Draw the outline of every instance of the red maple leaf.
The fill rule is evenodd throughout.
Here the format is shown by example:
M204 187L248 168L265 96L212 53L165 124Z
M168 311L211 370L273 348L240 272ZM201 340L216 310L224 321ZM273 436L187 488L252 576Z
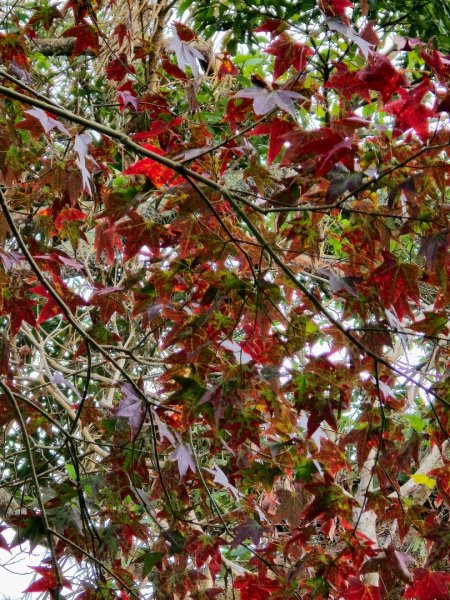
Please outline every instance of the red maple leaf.
M111 60L106 67L106 75L107 79L119 82L125 78L127 74L135 74L135 70L133 66L128 63L125 53L121 53L118 58Z
M33 15L29 20L26 27L26 32L36 35L32 27L30 26L37 24L42 24L45 30L49 30L53 23L55 19L59 19L63 18L61 11L55 6L44 5L39 7L34 8Z
M262 25L252 31L259 32L268 32L272 39L278 35L289 27L288 23L284 20L280 19L266 19Z
M92 5L82 0L67 0L67 1L63 8L64 12L71 8L73 12L74 16L75 23L80 23L80 21L84 20L84 17L88 15L90 10L92 10Z
M324 467L330 474L333 477L344 468L350 469L350 466L343 451L329 439L326 438L321 440L320 449L318 453L315 457L322 463Z
M347 589L343 592L341 592L341 597L346 600L380 600L380 591L378 587L366 585L361 582L358 578L351 576L348 581L348 585Z
M249 573L235 579L232 588L240 590L240 596L241 600L267 600L270 593L279 590L279 584L274 580L269 578L264 574L260 574L256 575Z
M252 541L253 545L257 547L259 545L261 537L266 531L265 527L261 526L258 522L251 518L249 518L244 522L237 526L235 530L235 536L231 544L231 548L235 548L249 538Z
M0 297L0 315L9 314L11 330L12 335L16 335L20 328L23 320L32 327L36 327L36 319L33 308L36 304L36 302L28 298L24 289L15 290L14 295L3 292L3 297Z
M85 53L89 48L97 55L99 51L99 34L96 28L83 19L81 19L78 24L70 28L63 33L63 36L68 37L74 37L76 38L73 51L72 56L76 56Z
M382 251L384 263L373 272L368 281L369 284L375 284L381 300L385 308L394 307L400 322L406 314L415 320L407 300L411 300L418 305L421 304L417 279L418 269L416 265L403 263L399 263L394 255L387 251Z
M225 119L228 123L232 131L235 132L237 131L237 127L247 118L251 108L252 104L252 100L249 98L231 98L227 104Z
M373 410L366 410L358 420L358 427L352 430L342 438L340 445L343 448L350 444L356 444L356 455L358 467L361 469L371 449L375 448L379 445L381 421L380 422L379 413Z
M305 489L314 495L314 499L305 507L301 518L308 523L319 517L323 516L326 520L331 519L336 516L342 517L347 520L351 518L352 510L358 504L356 500L351 497L345 495L340 487L332 484L328 481L315 481L305 484Z
M103 252L104 252L106 256L107 262L111 265L114 263L116 250L122 251L123 247L120 237L113 227L111 227L107 219L101 219L97 225L95 231L94 247L96 251L96 257L99 261Z
M0 54L3 64L13 63L18 67L28 72L28 60L25 51L26 46L23 37L16 33L12 33L6 34L0 33Z
M356 94L369 101L370 97L369 90L379 91L384 102L388 101L393 93L397 92L400 86L407 85L408 82L404 75L397 71L388 58L376 53L372 58L368 66L363 69L356 71L350 71L346 65L340 64L337 65L337 71L328 81L325 85L325 87L333 88L339 91L344 97L349 98Z
M376 572L379 574L380 586L383 591L384 596L389 595L399 581L410 584L413 580L413 576L408 567L415 562L414 558L398 550L392 544L383 550L376 550L377 554L364 563L363 567L361 572L365 574Z
M167 247L176 242L177 236L161 226L148 222L140 215L136 212L132 211L128 215L127 220L122 221L115 226L114 230L115 234L123 238L124 242L124 250L123 261L125 262L132 258L141 250L143 246L147 246L154 255L159 256L161 248Z
M331 128L338 133L344 136L349 135L353 135L357 129L361 128L365 128L370 125L370 121L359 116L351 112L350 112L345 116L338 119L333 119L330 124Z
M48 592L52 593L57 589L58 585L54 568L49 567L36 566L31 568L43 577L35 581L26 588L23 593L40 592ZM62 582L63 586L71 590L71 586L70 582L63 578Z
M295 375L287 385L287 389L293 392L296 409L307 411L308 415L307 426L307 434L310 438L319 427L322 421L326 421L332 429L336 430L337 426L336 418L340 411L348 405L347 387L342 379L344 375L325 357L320 356L311 360L303 372ZM323 393L325 388L327 392Z
M365 85L360 76L361 71L353 71L349 70L348 66L339 62L336 66L336 70L326 83L325 88L332 88L338 91L345 98L349 99L354 95L358 95L370 102L370 96L367 85Z
M375 21L368 21L361 31L359 32L359 36L373 45L377 46L381 44L381 41L374 27Z
M159 189L164 186L171 185L176 185L184 180L180 177L176 176L175 172L170 168L161 164L153 159L145 157L127 168L123 173L127 175L144 175L149 178L155 187ZM159 155L164 155L164 152L160 149L149 144L141 144L147 149Z
M195 532L186 545L186 549L187 553L193 555L195 564L197 568L202 567L208 560L208 564L213 580L220 571L221 560L220 545L227 543L221 537L212 537Z
M90 299L90 304L99 308L100 318L102 322L106 324L111 319L112 315L116 312L121 315L125 315L125 310L124 303L126 299L125 293L123 289L119 287L108 287L96 290L92 295Z
M117 38L119 48L121 47L126 36L129 35L127 25L122 22L117 24L113 30L113 36L114 34Z
M425 142L429 136L429 129L428 118L435 114L435 110L422 103L424 96L434 89L430 81L426 76L421 83L408 92L401 88L399 92L401 99L392 102L385 106L385 111L396 116L396 121L394 134L399 135L409 129L415 130L421 140Z
M167 57L163 57L162 62L162 67L168 75L170 75L176 79L183 80L187 80L188 78L184 72L175 64L170 61Z
M222 79L227 75L231 76L235 76L239 74L239 70L229 57L228 53L224 53L219 59L220 63L221 63L217 74L220 81Z
M442 523L425 533L425 538L432 541L433 543L424 566L429 567L439 561L448 557L450 553L450 526ZM448 466L446 471L449 471Z
M420 54L428 66L432 67L431 68L441 80L445 82L449 78L450 74L450 64L449 57L434 49L430 49L427 51L420 49Z
M37 323L40 324L63 312L61 305L56 301L44 285L39 284L29 291L45 298L46 302L40 312ZM53 284L53 288L61 299L68 307L73 314L79 305L87 305L83 298L72 292L62 279L52 273Z
M445 229L438 232L423 236L419 249L419 253L425 257L426 265L426 271L430 274L445 270L445 266L447 263L447 250L450 244L450 229Z
M354 146L350 138L346 138L329 128L325 127L310 132L306 132L298 129L292 131L284 136L284 141L290 143L281 162L282 167L303 159L307 160L308 156L321 156L316 161L316 175L325 175L337 162L341 162L351 171L353 171L354 156L355 150Z
M427 336L432 337L442 333L447 336L449 332L448 323L448 317L445 312L436 310L437 311L423 311L424 318L408 326L411 330L423 333Z
M265 52L275 56L275 62L274 66L273 79L276 80L288 70L292 66L297 71L303 71L306 65L307 57L314 54L313 50L301 42L295 41L288 33L284 32L275 39L272 42Z
M437 488L439 492L446 500L450 505L450 469L448 465L438 468L434 469L429 472L429 476L436 480Z
M137 133L132 135L133 139L136 141L141 141L147 139L155 138L179 125L183 120L180 116L170 121L166 121L159 119L152 121L149 130Z
M359 72L358 77L362 83L366 85L369 89L380 92L384 102L387 102L393 93L397 92L400 86L405 86L408 82L405 76L396 69L388 58L380 54L375 54L368 66Z
M439 571L431 571L427 569L419 568L413 569L414 580L411 586L408 586L403 596L404 599L425 600L450 600L450 573Z
M345 13L345 8L352 8L353 4L347 0L319 0L319 7L327 16L332 17L341 17L344 22L348 22L348 19Z
M24 112L24 119L18 123L14 125L15 129L19 129L28 131L32 137L37 138L42 134L42 130L43 128L41 123L33 113L31 114ZM48 115L50 113L44 113Z
M85 214L81 211L75 208L66 207L59 213L55 220L55 226L59 231L63 228L65 223L75 221L79 221L79 222L83 221L87 218Z
M175 20L173 24L180 40L186 43L188 43L197 39L197 36L193 30L183 23Z
M269 135L270 137L268 154L267 156L268 164L272 163L278 155L286 142L284 135L291 131L293 126L293 122L277 117L269 123L262 123L250 130L247 134L248 136L259 135Z

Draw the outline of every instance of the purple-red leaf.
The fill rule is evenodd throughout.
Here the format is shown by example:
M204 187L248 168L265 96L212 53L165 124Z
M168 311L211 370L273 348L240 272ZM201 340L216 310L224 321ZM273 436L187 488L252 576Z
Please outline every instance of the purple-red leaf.
M281 90L272 90L257 86L252 86L252 87L241 90L234 97L253 99L253 108L256 115L263 115L278 107L289 114L295 119L295 108L293 100L304 97L302 95L296 92Z
M64 125L51 116L45 111L40 108L35 107L24 112L38 119L46 134L50 131L55 128L69 137L71 134Z
M185 36L183 40L180 36L180 28L176 26L181 24L174 24L172 27L172 37L168 42L168 47L175 52L177 59L178 67L186 74L186 67L189 66L195 78L199 76L199 61L204 60L204 56L198 49L191 45L189 45L189 42L195 39L195 36L189 39Z
M251 518L237 526L235 530L235 536L231 544L231 548L235 548L246 540L250 539L251 541L256 547L259 546L260 540L262 536L266 530L266 528L262 527L258 522Z
M193 457L192 450L189 445L185 444L179 437L179 444L171 455L172 460L176 460L178 465L178 469L181 477L185 476L188 470L194 473L196 470L195 462Z
M135 437L141 428L145 418L145 404L142 399L138 397L130 384L127 382L121 385L121 389L123 396L115 413L118 416L127 418L131 429L132 436Z
M92 140L87 132L75 136L74 149L78 156L75 162L81 171L83 184L83 188L92 196L92 176L87 167L86 162L88 159L94 166L98 166L96 162L89 153L88 147Z

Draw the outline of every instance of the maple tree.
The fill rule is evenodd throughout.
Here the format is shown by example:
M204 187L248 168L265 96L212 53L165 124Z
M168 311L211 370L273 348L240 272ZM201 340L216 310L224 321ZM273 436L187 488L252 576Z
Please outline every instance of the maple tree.
M24 543L47 550L41 565L30 564L37 576L23 593L82 600L148 598L398 599L443 600L450 598L450 409L448 355L448 175L450 171L450 64L444 27L431 42L427 22L409 16L410 2L380 3L321 0L213 4L205 1L116 3L99 0L69 0L63 5L41 2L2 6L0 37L0 325L0 413L3 443L0 548L16 554ZM8 543L5 529L15 530Z

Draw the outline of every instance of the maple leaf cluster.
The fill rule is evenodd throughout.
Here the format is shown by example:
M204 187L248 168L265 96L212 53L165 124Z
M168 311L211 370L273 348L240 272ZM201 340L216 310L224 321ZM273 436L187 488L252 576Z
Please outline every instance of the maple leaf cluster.
M162 0L146 29L147 7L125 11L115 2L69 0L62 6L12 7L0 40L0 300L0 425L3 431L1 548L16 554L26 541L32 550L41 546L45 556L23 593L45 593L51 598L218 598L231 593L244 600L293 598L444 600L450 598L450 510L448 322L448 189L450 148L450 57L425 39L395 38L395 53L382 52L390 32L367 18L369 6L342 0L321 0L305 10L304 23L286 8L267 19L258 13L248 28L248 47L238 49L225 34L217 51L185 22L185 11L202 12L202 0L175 4L180 20L166 21L173 3ZM226 0L216 9L224 20L231 8ZM11 543L2 531L15 530Z

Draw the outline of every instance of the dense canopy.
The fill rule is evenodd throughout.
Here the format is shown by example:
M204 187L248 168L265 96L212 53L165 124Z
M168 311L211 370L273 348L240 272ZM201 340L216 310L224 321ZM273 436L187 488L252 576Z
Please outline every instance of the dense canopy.
M0 547L16 555L28 548L45 547L42 564L24 561L37 575L22 595L82 600L137 599L213 599L448 600L450 596L450 407L448 353L448 184L450 171L450 9L446 3L409 0L271 0L174 0L69 0L62 2L0 0L0 424L2 440L0 492Z

